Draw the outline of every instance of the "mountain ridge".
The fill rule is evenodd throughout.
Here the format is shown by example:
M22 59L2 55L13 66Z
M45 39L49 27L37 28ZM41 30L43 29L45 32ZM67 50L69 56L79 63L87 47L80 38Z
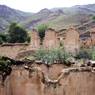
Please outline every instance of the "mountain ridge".
M44 23L50 25L48 26L57 30L64 28L66 28L72 25L74 26L79 25L82 23L86 23L89 22L89 19L90 21L93 15L94 17L95 13L95 4L89 4L87 5L78 5L67 8L66 7L56 8L49 9L45 8L36 13L30 13L24 12L17 10L11 8L5 5L0 5L0 32L4 31L9 28L10 23L15 22L19 23L26 29L31 30L32 28L36 28L37 25L42 24Z
M0 27L0 31L6 30L10 24L10 23L14 22L18 22L22 21L26 19L33 14L23 12L18 10L13 9L5 5L0 5L0 23L1 21L0 25L1 29Z

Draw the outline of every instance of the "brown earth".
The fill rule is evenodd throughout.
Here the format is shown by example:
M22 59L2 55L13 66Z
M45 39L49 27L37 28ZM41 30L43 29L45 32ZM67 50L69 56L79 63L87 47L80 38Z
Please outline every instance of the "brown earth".
M43 82L42 77L43 75L39 72L32 72L29 77L29 72L22 67L24 66L20 66L16 67L13 67L13 70L10 76L8 77L7 78L3 87L3 85L0 85L0 95L95 95L95 73L84 71L86 72L72 72L66 76L61 79L58 84L49 83L51 84L45 83ZM64 65L60 64L54 64L49 68L47 68L47 66L43 64L39 65L35 64L32 66L36 67L40 67L45 74L46 76L47 74L49 78L53 80L57 79L58 77L58 76L63 69L66 68Z

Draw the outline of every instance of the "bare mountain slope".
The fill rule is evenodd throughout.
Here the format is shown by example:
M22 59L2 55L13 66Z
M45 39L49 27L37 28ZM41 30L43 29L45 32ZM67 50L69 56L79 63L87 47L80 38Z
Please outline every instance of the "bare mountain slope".
M81 6L79 5L68 8L58 8L48 9L44 9L30 17L29 19L21 23L27 28L30 29L37 26L38 24L45 23L50 25L48 26L54 28L58 30L62 28L66 28L72 25L76 26L77 25L81 25L82 23L86 23L90 21L95 14L95 4L91 4L87 5L83 5Z
M24 20L28 18L31 14L30 13L26 13L21 11L10 8L4 5L0 5L0 31L6 30L6 29L9 25L10 23L15 22L19 22Z
M83 6L78 5L68 8L60 8L46 9L48 8L43 9L37 13L27 13L17 10L10 8L4 5L0 5L0 31L3 31L7 29L11 22L20 22L21 25L25 28L29 30L31 30L31 29L36 27L39 23L40 24L44 23L50 25L48 26L57 30L59 30L63 28L66 28L72 25L76 26L80 25L84 23L87 23L92 20L92 18L95 14L95 4L90 4L88 5L81 5Z

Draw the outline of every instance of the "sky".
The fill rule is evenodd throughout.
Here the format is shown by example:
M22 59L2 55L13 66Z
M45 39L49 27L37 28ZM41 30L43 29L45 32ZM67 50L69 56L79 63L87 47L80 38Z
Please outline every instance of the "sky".
M76 5L80 5L91 4L95 3L95 0L0 0L0 5L6 5L12 8L20 10L27 12L37 12L44 8L49 8L49 9L57 7L70 7Z

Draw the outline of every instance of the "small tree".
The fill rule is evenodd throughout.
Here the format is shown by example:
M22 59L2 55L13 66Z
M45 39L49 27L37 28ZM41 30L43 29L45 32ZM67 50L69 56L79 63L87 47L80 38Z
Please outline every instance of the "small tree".
M15 23L12 23L9 28L9 31L8 31L10 38L10 42L13 43L23 43L27 41L29 42L30 39L29 38L28 34L26 30L19 26Z
M0 33L0 39L1 37L3 41L6 42L6 39L7 37L5 33Z
M43 45L43 41L45 36L45 32L48 27L47 25L43 24L42 24L38 26L38 34L40 38L40 45Z
M8 38L7 34L3 33L0 33L0 44L6 43L7 41L7 36Z
M93 16L92 19L95 20L95 16Z
M1 37L0 38L0 44L3 44L3 41Z

